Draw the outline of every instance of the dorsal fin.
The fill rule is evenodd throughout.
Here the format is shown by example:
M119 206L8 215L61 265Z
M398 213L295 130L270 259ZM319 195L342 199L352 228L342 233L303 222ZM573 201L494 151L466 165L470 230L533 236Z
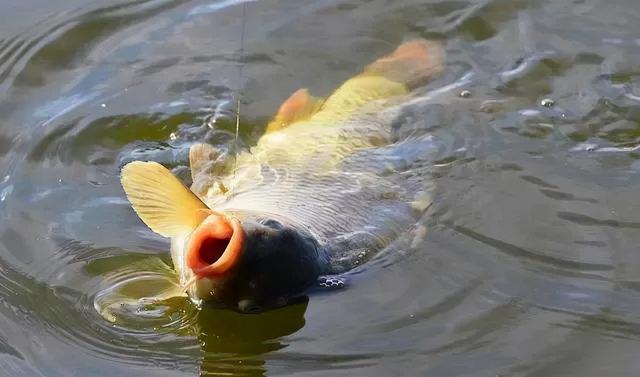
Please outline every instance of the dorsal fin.
M134 161L126 165L121 171L121 183L134 210L148 227L155 232L166 237L174 237L187 234L200 224L206 215L207 206L192 192L186 187L165 167L155 162Z
M289 96L290 97L282 103L274 118L268 125L266 129L266 133L277 131L286 127L293 123L309 119L318 109L321 105L323 100L320 98L310 96L307 89L299 89Z

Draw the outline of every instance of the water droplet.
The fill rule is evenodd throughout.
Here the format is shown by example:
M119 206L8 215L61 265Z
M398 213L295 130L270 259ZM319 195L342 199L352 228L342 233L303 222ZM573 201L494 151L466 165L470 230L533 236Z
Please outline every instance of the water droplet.
M463 98L469 98L471 95L471 91L467 90L462 90L459 94L460 97Z
M172 140L173 141L177 139L177 136L175 132L172 132L169 136L170 140Z
M555 103L552 99L546 98L542 100L541 100L540 104L545 107L550 108L554 106L555 104Z
M107 104L103 103L100 105L102 108L106 108L106 105Z

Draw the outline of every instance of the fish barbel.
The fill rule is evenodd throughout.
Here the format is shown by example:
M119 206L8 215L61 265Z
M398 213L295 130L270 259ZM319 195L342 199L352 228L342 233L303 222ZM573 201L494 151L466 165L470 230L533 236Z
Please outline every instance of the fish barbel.
M417 172L396 151L402 144L420 155L420 144L411 147L412 139L394 140L391 120L383 110L399 106L410 97L413 89L426 83L443 70L444 50L438 42L415 40L400 45L396 50L366 67L362 73L346 81L326 99L312 97L305 88L296 91L282 104L256 145L232 157L210 145L199 143L192 146L189 154L193 184L189 190L166 168L155 162L134 161L123 167L121 177L122 185L136 213L151 230L172 240L171 257L181 284L194 301L215 300L247 310L283 305L313 286L320 276L342 273L381 250L412 225L430 204L425 175Z

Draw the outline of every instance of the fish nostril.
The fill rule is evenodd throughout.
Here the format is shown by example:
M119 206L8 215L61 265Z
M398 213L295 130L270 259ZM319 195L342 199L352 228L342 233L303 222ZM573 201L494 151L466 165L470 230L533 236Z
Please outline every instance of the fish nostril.
M282 229L283 227L283 225L279 222L275 220L271 219L267 219L263 221L262 220L261 224L268 227L275 229Z

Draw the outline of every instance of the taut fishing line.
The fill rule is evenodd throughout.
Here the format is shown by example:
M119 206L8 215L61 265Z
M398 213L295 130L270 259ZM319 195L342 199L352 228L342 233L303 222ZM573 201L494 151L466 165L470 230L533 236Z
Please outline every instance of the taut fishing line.
M234 171L234 182L237 174L237 157L239 148L238 144L239 134L240 117L241 91L241 82L244 65L244 46L246 23L246 15L247 1L242 4L241 26L240 47L238 61L238 73L236 83L236 87L234 96L236 101L236 113L235 136L235 146Z

